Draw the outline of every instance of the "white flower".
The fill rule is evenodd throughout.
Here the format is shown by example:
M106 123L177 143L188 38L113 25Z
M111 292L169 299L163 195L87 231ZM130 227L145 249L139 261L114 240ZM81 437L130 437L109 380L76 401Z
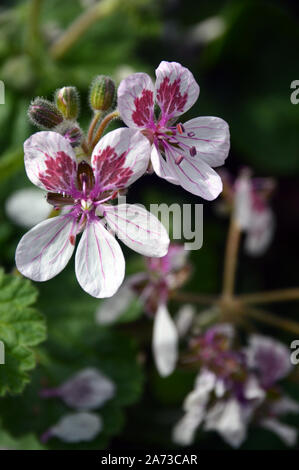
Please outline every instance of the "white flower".
M71 257L75 248L76 236L83 231L76 254L75 263L76 276L81 287L92 296L99 298L112 296L118 289L124 279L125 263L122 251L111 230L127 245L136 251L147 256L162 257L167 253L169 242L168 234L158 219L141 207L127 204L111 205L115 192L130 185L147 171L150 149L149 141L138 132L127 129L118 129L105 135L94 148L91 158L91 166L83 161L78 164L73 149L66 139L54 132L38 132L25 142L25 165L28 177L34 184L48 192L48 200L56 207L68 207L67 213L40 223L23 236L16 249L16 264L18 269L24 276L36 281L45 281L51 279L63 270Z

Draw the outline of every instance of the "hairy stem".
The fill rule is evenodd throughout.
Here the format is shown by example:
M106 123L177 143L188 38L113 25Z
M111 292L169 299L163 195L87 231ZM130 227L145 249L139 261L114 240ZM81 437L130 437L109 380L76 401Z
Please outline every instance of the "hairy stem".
M225 253L224 266L223 283L222 296L225 297L230 298L234 295L235 278L239 246L240 243L241 231L239 227L234 218L232 214L231 218L229 230L227 240Z
M94 131L97 125L100 118L101 118L102 114L99 110L98 112L95 113L90 125L88 132L87 141L89 146L91 144L93 137Z
M277 290L271 291L267 291L240 295L235 298L245 304L258 304L280 302L294 300L299 300L299 288L289 288L287 289Z
M56 60L61 58L82 36L88 29L91 25L100 19L105 17L115 11L120 2L119 0L102 0L89 8L80 15L58 39L51 47L49 52L52 58Z
M104 131L107 126L112 120L117 118L121 116L120 115L118 111L113 111L115 112L112 112L105 117L99 126L96 133L91 145L92 149L93 149L101 137Z

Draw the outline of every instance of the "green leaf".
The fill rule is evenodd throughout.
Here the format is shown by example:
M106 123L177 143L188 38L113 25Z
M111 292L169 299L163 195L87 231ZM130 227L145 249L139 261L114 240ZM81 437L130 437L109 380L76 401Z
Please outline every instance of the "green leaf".
M0 428L0 449L13 450L42 450L44 449L36 438L33 434L27 434L19 438L15 438L5 431L4 429Z
M37 295L37 290L29 281L19 277L5 274L3 270L0 270L0 340L4 343L5 351L5 364L0 364L0 397L7 393L16 394L21 392L29 381L28 371L34 368L36 363L36 359L34 351L32 348L42 342L46 336L46 329L43 316L36 310L30 306L36 301Z

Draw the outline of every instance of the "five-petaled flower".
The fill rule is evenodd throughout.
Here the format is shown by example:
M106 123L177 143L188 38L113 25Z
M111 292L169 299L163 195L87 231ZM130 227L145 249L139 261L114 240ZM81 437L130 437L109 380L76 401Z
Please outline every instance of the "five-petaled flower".
M113 296L124 279L125 263L121 249L112 232L116 233L127 246L146 256L162 257L167 253L169 241L167 232L158 219L139 206L126 204L112 205L111 203L120 189L127 187L144 174L148 165L150 150L150 145L147 139L138 132L128 129L118 129L109 133L100 140L94 149L91 158L91 165L84 161L78 163L73 149L66 139L54 132L37 132L24 143L26 173L30 180L36 185L48 192L47 200L57 208L65 207L63 213L59 216L43 221L25 234L19 243L16 253L16 264L18 269L24 276L37 281L45 281L52 278L64 269L74 250L77 233L83 232L76 254L75 263L76 276L81 287L92 296L99 298Z
M229 152L230 141L228 124L218 117L199 117L190 120L183 124L179 123L175 124L180 115L186 112L197 100L199 93L199 87L190 71L176 62L168 62L162 61L156 71L156 83L154 88L151 78L146 73L135 73L124 79L121 83L118 90L118 108L122 119L128 127L140 130L152 142L151 163L156 174L172 183L180 185L186 190L207 200L214 200L222 190L221 178L211 167L222 166ZM160 113L157 119L155 116L155 103L160 109Z

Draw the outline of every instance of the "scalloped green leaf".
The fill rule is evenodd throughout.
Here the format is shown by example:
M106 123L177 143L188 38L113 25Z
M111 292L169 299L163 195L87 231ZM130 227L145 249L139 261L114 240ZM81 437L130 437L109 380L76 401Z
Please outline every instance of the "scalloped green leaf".
M30 281L16 276L5 274L1 268L0 273L0 340L3 342L5 351L5 363L0 365L0 396L7 394L17 394L22 392L25 386L30 380L28 372L36 366L36 359L34 347L46 339L46 328L44 318L37 310L31 307L35 302L37 298L37 290Z

